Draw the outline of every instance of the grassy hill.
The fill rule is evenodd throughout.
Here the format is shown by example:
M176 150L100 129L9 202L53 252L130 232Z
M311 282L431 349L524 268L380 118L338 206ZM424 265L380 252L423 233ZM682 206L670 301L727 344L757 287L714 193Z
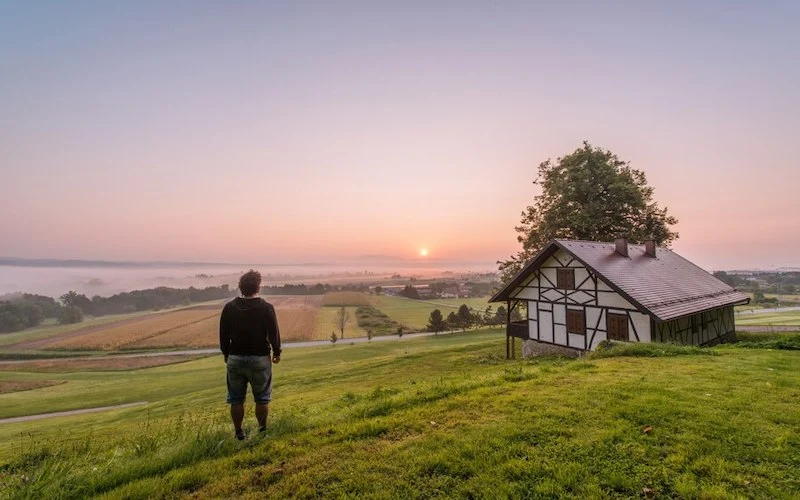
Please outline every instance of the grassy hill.
M527 361L505 361L503 336L496 330L410 340L289 350L277 368L270 433L240 443L233 439L224 402L224 367L220 356L139 370L60 372L11 371L0 371L0 381L67 381L59 385L0 395L1 416L144 401L148 404L123 410L13 424L0 424L0 459L6 463L0 474L0 497L78 497L100 494L113 498L270 496L473 497L569 496L574 497L751 497L794 498L800 490L800 352L726 346L713 349L641 349L635 352L648 356L574 360L552 358ZM255 430L248 406L249 431Z

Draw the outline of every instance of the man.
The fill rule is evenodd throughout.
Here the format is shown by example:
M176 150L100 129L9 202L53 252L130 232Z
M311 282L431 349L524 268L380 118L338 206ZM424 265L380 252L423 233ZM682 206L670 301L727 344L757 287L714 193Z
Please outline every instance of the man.
M258 297L261 284L261 276L259 272L251 270L240 277L239 288L242 295L227 303L223 309L220 320L220 348L224 356L227 368L227 400L237 439L244 440L246 436L242 428L244 416L244 402L249 382L255 401L255 415L259 425L259 432L265 432L267 427L268 405L271 400L272 380L272 363L280 363L281 348L280 335L274 306Z

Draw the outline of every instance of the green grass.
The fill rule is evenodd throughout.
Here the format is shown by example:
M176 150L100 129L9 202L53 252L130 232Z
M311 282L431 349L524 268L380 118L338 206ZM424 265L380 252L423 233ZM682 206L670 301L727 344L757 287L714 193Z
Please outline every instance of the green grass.
M400 297L382 295L376 297L376 307L393 320L412 330L420 331L426 327L431 312L435 309L439 309L445 317L451 312L457 312L460 305L466 304L470 307L483 312L488 304L486 298L442 299L433 299L422 301L413 300ZM493 310L499 304L493 304Z
M800 311L788 311L777 313L744 313L736 315L735 321L737 326L800 326Z
M407 340L287 351L276 371L271 433L238 444L231 435L224 398L224 367L218 357L122 374L106 374L132 400L148 399L151 405L106 413L0 426L3 459L11 463L0 473L1 497L80 497L102 494L111 498L220 497L480 497L484 498L555 497L592 498L646 496L696 498L794 498L800 489L800 357L796 351L723 348L708 349L718 355L621 356L602 359L505 361L503 335L497 330ZM74 374L72 396L96 402L109 394L90 373ZM11 405L11 394L0 396L0 408L31 408L57 396L44 389L26 391ZM162 382L163 394L154 389Z

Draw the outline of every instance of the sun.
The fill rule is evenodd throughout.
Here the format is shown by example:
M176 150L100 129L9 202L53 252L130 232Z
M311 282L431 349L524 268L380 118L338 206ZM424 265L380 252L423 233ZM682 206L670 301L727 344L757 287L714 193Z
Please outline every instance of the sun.
M424 248L420 248L419 253L420 256L423 257L427 257L429 253L428 249L423 247Z

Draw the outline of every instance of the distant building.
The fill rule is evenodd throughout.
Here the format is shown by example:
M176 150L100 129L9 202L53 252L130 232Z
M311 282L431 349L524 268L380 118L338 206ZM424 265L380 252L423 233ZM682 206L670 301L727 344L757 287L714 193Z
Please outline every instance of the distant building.
M749 303L749 298L667 248L657 248L652 239L643 245L629 245L626 238L619 238L613 243L585 241L555 240L548 243L516 276L491 298L489 302L507 302L508 311L522 303L527 304L527 320L507 324L507 341L519 338L525 340L524 351L532 352L538 344L547 344L579 351L594 350L604 339L636 342L670 342L699 345L712 345L732 339L734 332L734 305Z

